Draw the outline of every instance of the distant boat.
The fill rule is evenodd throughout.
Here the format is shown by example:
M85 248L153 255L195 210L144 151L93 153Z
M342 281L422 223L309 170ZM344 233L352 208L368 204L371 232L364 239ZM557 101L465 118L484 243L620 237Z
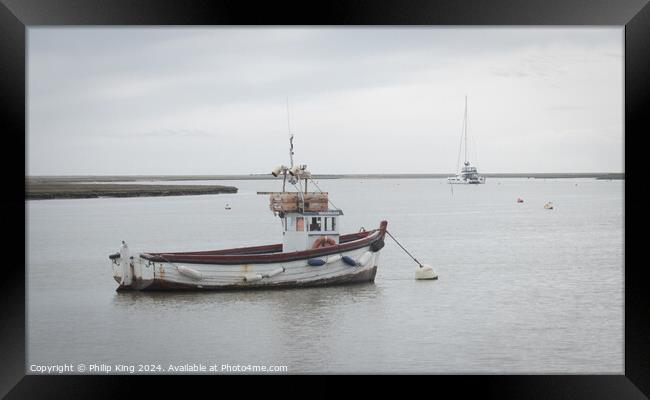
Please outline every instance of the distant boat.
M544 208L547 209L554 209L554 206L552 202L547 202L546 204L545 202Z
M449 184L485 184L485 177L480 176L476 167L472 166L468 160L467 151L467 118L468 114L467 107L467 96L465 96L465 109L463 127L461 138L461 149L459 149L459 154L458 158L460 159L460 152L464 146L465 160L462 169L455 176L447 178Z
M522 203L525 201L521 198L517 198L517 203Z
M230 210L231 208L231 206L227 203L225 206L226 211L227 210Z

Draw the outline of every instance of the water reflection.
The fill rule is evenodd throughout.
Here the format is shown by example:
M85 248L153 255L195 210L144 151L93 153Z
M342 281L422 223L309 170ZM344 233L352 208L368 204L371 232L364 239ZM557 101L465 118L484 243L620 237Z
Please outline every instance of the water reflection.
M357 302L375 298L381 290L373 283L330 287L260 290L197 291L115 291L113 295L113 304L117 307L164 307L181 308L189 304L196 308L208 307L212 305L227 306L232 306L242 303L256 304L260 303L277 305L280 311L285 310L292 313L329 307L333 304L346 304L350 302Z

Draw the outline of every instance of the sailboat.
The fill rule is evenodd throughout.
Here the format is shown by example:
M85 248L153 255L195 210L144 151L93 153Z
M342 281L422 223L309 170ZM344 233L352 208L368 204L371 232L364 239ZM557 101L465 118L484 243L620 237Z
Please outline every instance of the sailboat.
M479 175L476 167L471 165L468 160L467 151L467 120L468 116L467 105L467 96L465 96L465 107L463 127L461 138L461 147L459 150L459 154L458 158L460 159L460 151L462 151L464 145L465 160L461 171L454 176L447 178L449 184L485 184L485 177Z

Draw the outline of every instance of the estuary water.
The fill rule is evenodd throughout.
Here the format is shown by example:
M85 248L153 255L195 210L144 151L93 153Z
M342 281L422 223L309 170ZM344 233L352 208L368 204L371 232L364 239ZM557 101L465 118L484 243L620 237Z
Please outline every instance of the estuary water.
M111 366L86 373L130 373L114 369L116 365L136 366L134 373L140 373L139 364L163 367L146 373L164 372L172 365L286 366L284 373L382 373L490 374L553 373L618 374L624 373L624 181L585 179L488 179L484 186L449 186L444 179L337 179L317 181L319 186L344 213L341 231L347 233L377 227L382 219L388 220L388 229L420 262L432 265L440 278L433 281L415 281L415 263L387 236L374 284L321 288L246 292L118 293L108 258L125 239L132 252L205 250L281 242L281 224L268 208L268 197L255 192L280 190L280 181L238 181L182 182L232 185L240 188L237 194L195 196L26 201L27 374L31 365L85 364ZM555 203L553 211L542 208L546 201Z

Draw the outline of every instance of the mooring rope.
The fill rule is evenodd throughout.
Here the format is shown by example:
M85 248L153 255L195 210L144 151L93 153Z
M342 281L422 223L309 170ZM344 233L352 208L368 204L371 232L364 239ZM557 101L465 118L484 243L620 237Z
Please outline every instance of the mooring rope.
M388 230L386 230L386 232L406 253L407 254L422 268L423 266L417 259L406 250Z

